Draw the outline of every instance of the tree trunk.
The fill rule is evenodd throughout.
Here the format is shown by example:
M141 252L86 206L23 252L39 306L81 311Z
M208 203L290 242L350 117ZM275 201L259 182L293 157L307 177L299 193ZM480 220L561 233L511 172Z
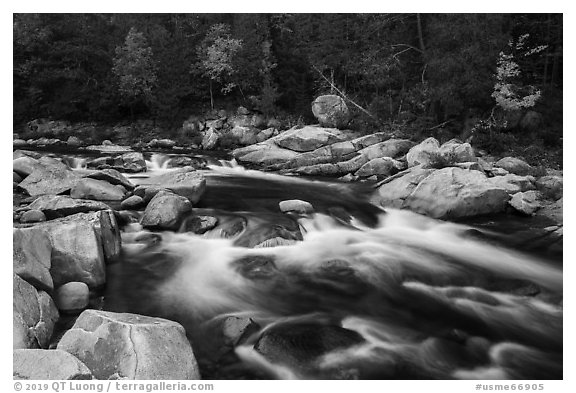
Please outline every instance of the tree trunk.
M211 104L211 109L214 110L214 105L213 94L212 85L212 81L210 78L209 83L210 98Z

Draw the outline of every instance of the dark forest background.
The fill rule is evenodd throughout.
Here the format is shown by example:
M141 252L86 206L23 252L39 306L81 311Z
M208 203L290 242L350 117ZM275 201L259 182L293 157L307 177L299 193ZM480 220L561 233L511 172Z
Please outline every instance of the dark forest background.
M79 121L116 122L128 119L151 119L167 128L179 127L191 114L202 113L214 107L244 106L271 116L298 119L302 122L315 122L309 106L317 95L327 93L345 95L355 113L351 126L369 132L382 126L411 125L413 129L432 129L439 125L461 129L493 115L495 78L500 53L510 53L521 72L515 76L514 87L528 86L541 92L541 96L532 108L543 116L543 126L534 137L546 145L562 143L562 14L15 14L14 20L14 125L40 118ZM511 52L520 38L527 41L521 51ZM529 49L538 47L539 51L530 55Z

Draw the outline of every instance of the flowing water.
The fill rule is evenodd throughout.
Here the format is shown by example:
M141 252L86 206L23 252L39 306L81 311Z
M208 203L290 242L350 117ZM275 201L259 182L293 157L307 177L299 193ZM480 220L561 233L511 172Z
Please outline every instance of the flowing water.
M507 237L493 230L436 220L406 211L379 208L369 203L370 185L311 180L244 169L233 162L206 159L207 194L184 221L180 232L149 232L134 222L123 227L123 259L108 267L104 309L163 317L178 321L186 328L205 378L243 378L500 379L562 379L563 312L562 307L562 266L560 260L546 260L506 246ZM253 328L235 343L224 361L218 357L213 342L215 322L232 315L253 322ZM278 201L297 198L313 203L314 214L280 213ZM216 216L219 225L199 235L186 231L188 221L198 216ZM169 170L169 156L157 154L148 157L148 170L154 172ZM146 173L130 176L136 185Z

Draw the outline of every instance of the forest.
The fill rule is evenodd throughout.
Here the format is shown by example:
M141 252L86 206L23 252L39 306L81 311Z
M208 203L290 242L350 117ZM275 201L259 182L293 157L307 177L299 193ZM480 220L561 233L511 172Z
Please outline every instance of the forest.
M213 108L244 106L262 113L305 123L313 122L310 104L318 94L331 93L341 95L349 102L354 115L349 127L369 133L384 128L395 128L424 137L428 130L459 134L464 130L480 130L476 143L491 148L523 142L548 148L562 145L562 14L14 14L14 125L20 125L37 118L108 123L138 119L151 119L169 130L178 128L189 115L203 113ZM505 115L512 109L533 109L541 116L537 132L508 132L513 122Z

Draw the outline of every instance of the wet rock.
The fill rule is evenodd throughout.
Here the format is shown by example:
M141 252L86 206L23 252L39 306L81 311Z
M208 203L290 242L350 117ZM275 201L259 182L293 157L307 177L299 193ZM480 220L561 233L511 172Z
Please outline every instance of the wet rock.
M280 147L294 151L302 152L315 150L320 147L343 141L347 135L334 128L326 128L311 126L306 126L300 129L288 130L273 138L275 143Z
M71 330L67 331L60 341L57 348L70 353L86 364L97 379L150 379L176 380L199 379L200 375L194 353L187 339L184 328L178 323L159 318L155 318L133 314L86 310L79 317Z
M513 157L504 157L495 163L494 166L497 167L502 168L506 170L510 173L522 176L532 175L534 171L534 168L524 161L520 159Z
M87 307L89 302L89 288L84 282L69 282L56 289L54 298L57 308L61 311L69 313L79 313Z
M316 98L312 104L312 111L314 115L318 120L321 126L325 127L342 128L346 127L350 120L350 113L344 100L340 97L336 95L323 95Z
M299 241L292 239L287 239L283 237L276 236L265 240L255 245L253 248L269 248L281 246L292 245L297 243Z
M92 171L85 175L84 177L108 182L109 184L116 185L120 185L124 187L129 190L132 190L135 186L123 175L118 171L114 169L103 169L98 171Z
M272 363L284 365L304 373L312 372L317 365L317 360L322 356L336 350L342 350L364 342L363 338L356 332L338 326L307 324L282 324L265 331L255 344L254 349Z
M47 348L54 329L55 323L58 319L59 315L57 309L49 295L43 291L38 291L31 285L19 277L14 273L13 278L13 349L38 348Z
M62 350L26 349L18 349L13 351L13 380L91 380L93 376L88 367L74 356Z
M208 231L216 227L218 223L218 218L211 216L193 216L185 220L183 226L182 231L191 232L197 234L203 234Z
M44 213L42 211L38 210L31 209L24 212L23 213L20 219L20 222L25 223L30 223L41 222L46 221L46 217Z
M137 195L132 195L121 202L121 208L124 209L128 210L137 209L145 205L143 198Z
M167 229L175 229L181 220L183 215L192 210L192 203L186 198L167 191L160 191L152 199L147 206L141 221L142 226L149 227Z
M42 211L48 219L53 219L67 216L79 213L84 213L93 211L106 210L110 208L109 206L104 203L96 201L80 199L74 199L68 196L62 195L44 195L35 199L27 208Z
M70 196L75 199L86 199L104 201L121 201L124 197L124 191L121 189L105 181L85 178L78 181L71 189Z
M307 214L315 212L313 206L308 201L296 200L286 200L279 202L279 207L281 211L285 213L288 212L294 212L302 214Z
M440 148L440 144L435 138L431 137L425 140L419 144L411 148L408 152L406 157L409 167L420 165L429 165L432 161L435 156L439 154Z
M52 248L49 236L42 228L13 228L13 271L22 278L32 284L37 288L49 291L53 289L53 281L50 274L51 262L51 254Z

